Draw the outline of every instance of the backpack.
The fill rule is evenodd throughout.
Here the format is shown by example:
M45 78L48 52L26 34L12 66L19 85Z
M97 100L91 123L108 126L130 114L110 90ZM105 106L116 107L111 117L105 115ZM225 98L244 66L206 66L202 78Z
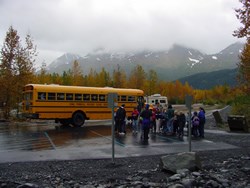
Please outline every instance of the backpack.
M195 126L199 126L200 121L198 117L194 117L192 121L192 125Z
M174 117L174 110L172 109L168 109L167 113L168 119L170 119Z
M122 108L118 108L118 109L115 116L116 120L122 120L124 115L123 114L123 109Z

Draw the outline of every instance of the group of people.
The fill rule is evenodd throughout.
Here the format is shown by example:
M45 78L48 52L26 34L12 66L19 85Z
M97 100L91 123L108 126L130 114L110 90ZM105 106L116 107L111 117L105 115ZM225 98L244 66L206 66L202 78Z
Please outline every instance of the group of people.
M164 109L159 106L153 107L146 103L145 108L140 111L135 107L130 117L132 128L133 134L137 134L141 129L141 138L146 142L149 138L149 132L150 132L168 135L175 135L179 137L179 138L183 138L184 134L184 129L185 125L189 125L189 118L183 112L179 112L175 111L171 104L167 109ZM204 138L205 113L204 108L200 107L199 112L193 112L191 119L191 132L194 137L199 137ZM126 133L126 114L125 105L123 104L117 109L115 117L115 129L120 136Z
M183 138L184 134L184 129L186 122L186 117L184 113L182 111L178 112L173 109L172 105L169 105L167 109L165 110L156 110L156 121L155 119L156 128L152 130L154 131L152 132L158 133L162 133L168 135L176 135L180 138Z

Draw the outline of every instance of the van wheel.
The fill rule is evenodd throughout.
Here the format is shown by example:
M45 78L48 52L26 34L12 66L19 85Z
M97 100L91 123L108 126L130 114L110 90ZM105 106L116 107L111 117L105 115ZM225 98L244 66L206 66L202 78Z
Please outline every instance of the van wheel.
M81 112L75 112L73 115L72 119L72 123L74 127L80 127L84 124L85 120L85 117L83 113Z

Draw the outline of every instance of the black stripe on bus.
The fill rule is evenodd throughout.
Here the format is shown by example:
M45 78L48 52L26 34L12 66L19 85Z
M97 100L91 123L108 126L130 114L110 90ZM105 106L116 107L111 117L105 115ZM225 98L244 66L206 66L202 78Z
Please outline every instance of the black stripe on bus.
M108 101L82 101L78 100L80 101L72 100L73 101L67 100L68 101L64 100L37 100L34 102L70 102L68 103L73 102L78 103L76 102L85 103L104 103L108 104ZM137 103L137 101L117 101L120 103L125 103L123 104L130 103Z
M36 114L45 113L49 114L54 113L72 113L72 111L54 111L50 112L46 111L37 111L35 112Z
M30 106L30 108L108 108L108 106Z
M72 111L55 111L51 112L45 111L39 111L35 112L38 114L43 113L51 114L52 113L72 113ZM110 115L110 112L108 111L93 111L87 112L86 110L86 114L96 113L100 113L98 114L103 113L109 113Z

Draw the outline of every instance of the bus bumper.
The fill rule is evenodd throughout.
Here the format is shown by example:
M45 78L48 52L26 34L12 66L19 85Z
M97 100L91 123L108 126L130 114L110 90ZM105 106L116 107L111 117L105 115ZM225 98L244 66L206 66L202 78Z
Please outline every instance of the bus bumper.
M39 114L23 113L22 116L26 118L37 119L39 119Z

